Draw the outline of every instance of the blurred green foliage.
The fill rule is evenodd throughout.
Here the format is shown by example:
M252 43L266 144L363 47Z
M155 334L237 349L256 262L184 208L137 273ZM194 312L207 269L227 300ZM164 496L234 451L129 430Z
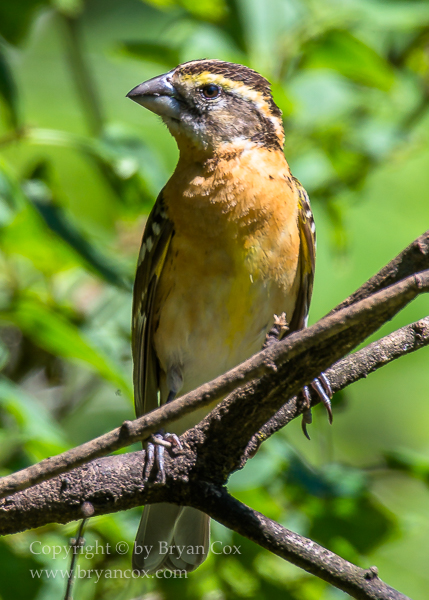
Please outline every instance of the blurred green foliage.
M159 120L124 98L133 86L188 59L210 57L244 63L260 71L272 82L274 97L284 113L287 157L293 171L311 194L318 230L318 259L312 320L322 316L425 229L429 222L429 4L419 0L326 0L25 0L0 3L0 442L0 473L7 474L103 433L132 415L130 336L131 287L141 232L153 200L173 169L178 154L173 141ZM323 414L316 410L311 443L306 442L295 423L269 441L244 470L231 476L230 491L256 509L366 568L376 563L384 580L416 599L427 598L429 542L429 387L428 350L423 350L389 366L341 394L335 403L335 426L328 428ZM127 580L119 577L77 580L74 596L80 600L154 598L335 600L345 595L214 523L212 539L241 546L240 556L214 555L189 579ZM5 537L0 543L0 600L19 598L46 600L63 597L65 582L61 577L32 577L34 569L67 569L70 561L30 551L32 541L47 547L64 546L77 527L75 523ZM115 547L120 540L132 544L139 517L137 510L90 520L86 534L87 544ZM129 569L131 556L112 551L78 559L81 569ZM429 313L427 299L421 298L382 330L382 334Z

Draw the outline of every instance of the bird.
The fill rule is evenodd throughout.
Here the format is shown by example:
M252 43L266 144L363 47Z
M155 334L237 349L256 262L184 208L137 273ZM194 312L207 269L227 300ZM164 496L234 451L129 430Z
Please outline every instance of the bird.
M284 154L285 135L281 111L274 101L269 81L250 67L215 59L200 59L183 63L166 73L148 80L132 89L126 96L160 117L176 141L179 152L177 167L159 195L145 225L135 278L132 325L133 376L136 414L140 416L217 377L261 350L275 315L286 314L288 333L306 327L314 280L316 239L313 215L307 193L291 172ZM137 535L133 558L133 569L153 573L163 569L195 570L205 559L209 550L209 516L193 508L161 503L145 506ZM198 423L210 408L195 411L177 423L169 439L178 445L177 435ZM329 383L322 377L312 385L328 405ZM306 386L303 396L309 401L309 390Z

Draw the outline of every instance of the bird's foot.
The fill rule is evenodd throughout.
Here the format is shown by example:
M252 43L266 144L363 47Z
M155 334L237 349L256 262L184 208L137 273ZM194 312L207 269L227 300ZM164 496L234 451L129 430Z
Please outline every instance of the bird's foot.
M279 315L274 315L274 320L273 325L269 332L267 333L263 349L270 347L273 343L277 342L283 338L289 329L286 318L286 313L282 313Z
M155 483L165 484L166 480L164 456L165 456L165 450L171 450L173 447L179 450L182 450L182 445L177 435L173 433L166 433L162 432L153 435L150 442L147 443L146 460L144 470L144 482L147 482L155 469L156 474L155 479Z
M324 373L321 373L318 377L313 380L310 386L317 394L320 400L323 404L328 414L329 423L332 424L333 418L331 399L333 395L330 383L328 379ZM302 429L305 436L310 440L310 437L307 430L307 425L311 424L312 420L311 403L311 395L309 387L307 385L303 387L302 392L304 398L306 409L302 416Z

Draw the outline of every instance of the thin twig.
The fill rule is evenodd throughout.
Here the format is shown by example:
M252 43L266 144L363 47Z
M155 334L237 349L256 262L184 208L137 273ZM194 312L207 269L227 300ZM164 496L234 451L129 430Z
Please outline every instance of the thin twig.
M79 21L78 17L58 13L58 18L62 19L64 27L64 32L63 39L71 72L76 89L80 97L82 108L87 121L88 127L92 134L97 136L101 133L104 120L99 97L85 57L82 48L81 34L79 30Z
M76 538L70 541L70 545L73 550L70 567L64 599L65 600L72 600L72 590L74 579L75 567L79 550L84 546L85 541L83 535L84 528L88 520L94 513L94 506L89 502L84 502L79 509L84 517L81 522L78 531Z
M72 556L69 574L68 577L64 600L72 600L72 589L74 581L74 571L77 558L78 550L82 547L84 543L83 534L83 530L87 520L86 518L81 521L76 538L72 540L70 544L72 548Z

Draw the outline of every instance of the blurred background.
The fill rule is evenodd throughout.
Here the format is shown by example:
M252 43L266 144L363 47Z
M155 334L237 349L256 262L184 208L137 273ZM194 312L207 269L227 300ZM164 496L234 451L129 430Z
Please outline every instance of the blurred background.
M259 71L272 82L274 98L283 111L286 134L285 153L293 171L311 195L318 233L318 256L311 322L321 317L429 227L429 5L426 1L328 0L23 0L0 3L0 475L6 474L84 442L133 417L130 344L131 288L142 229L154 200L178 160L176 145L159 119L124 97L132 87L187 60L206 57L242 63ZM316 409L308 443L296 421L264 445L256 457L230 479L230 491L250 506L365 568L377 564L381 578L416 600L427 598L429 583L429 349L423 349L380 370L334 398L334 425L330 427L323 409ZM241 546L241 556L212 556L188 579L130 581L119 577L77 580L74 597L83 600L244 599L336 600L347 596L214 523L211 539ZM44 547L67 544L78 524L50 526L3 538L0 543L0 599L46 600L63 598L65 583L61 576L34 578L30 569L67 569L69 561L30 551L30 543L39 540ZM114 547L120 540L132 544L141 512L137 510L91 519L86 532L87 543ZM132 555L100 554L78 560L81 569L129 569ZM380 331L377 337L429 314L427 296L416 301Z

